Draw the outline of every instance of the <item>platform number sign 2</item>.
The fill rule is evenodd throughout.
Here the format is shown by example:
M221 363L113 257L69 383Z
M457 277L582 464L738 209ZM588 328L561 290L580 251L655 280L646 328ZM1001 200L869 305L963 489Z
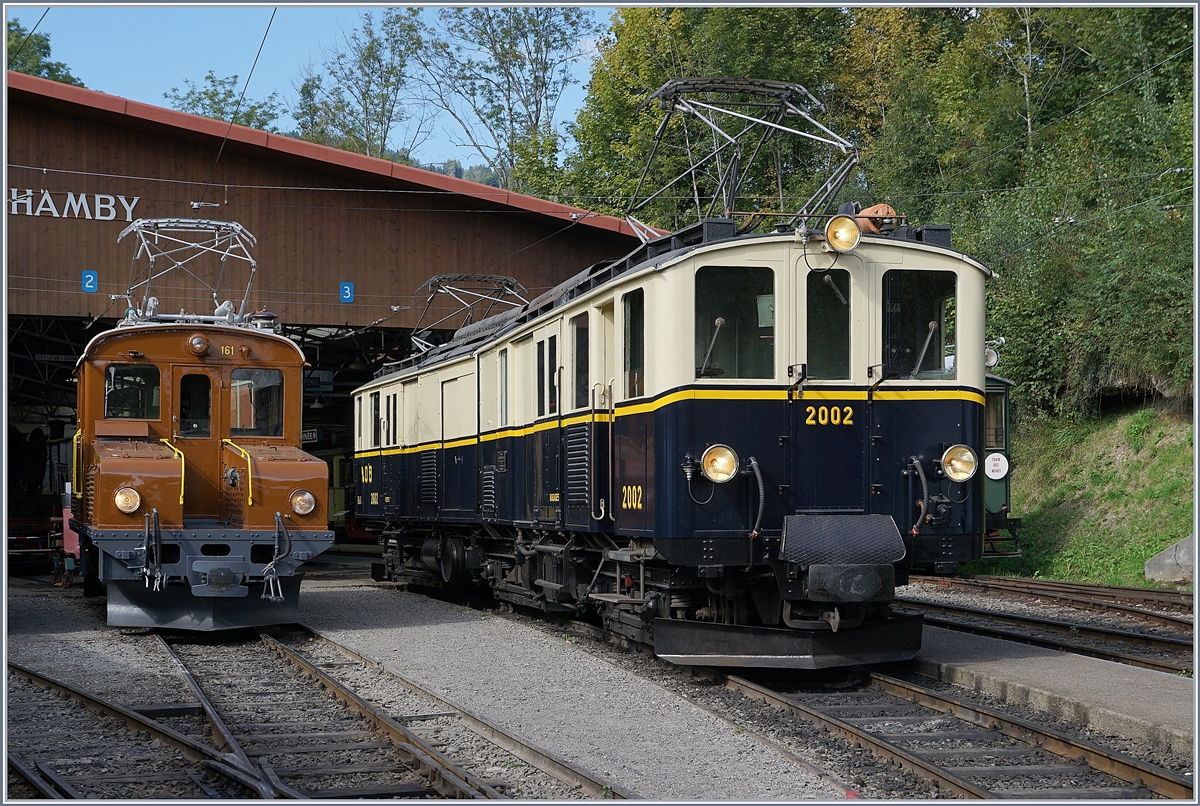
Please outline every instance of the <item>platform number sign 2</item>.
M342 282L340 285L339 296L341 303L352 303L354 300L354 283L350 282Z
M97 293L98 289L98 272L93 270L83 270L81 273L81 283L82 291L86 293Z

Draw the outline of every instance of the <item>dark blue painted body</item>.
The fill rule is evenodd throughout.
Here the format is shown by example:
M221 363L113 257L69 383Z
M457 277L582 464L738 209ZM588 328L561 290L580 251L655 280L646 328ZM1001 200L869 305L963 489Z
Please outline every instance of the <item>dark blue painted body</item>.
M682 565L739 564L762 560L770 538L779 536L786 514L881 514L893 516L909 549L905 566L968 561L979 557L984 529L983 474L959 485L940 476L939 461L946 446L961 442L982 455L982 396L970 389L902 390L890 385L885 391L826 388L803 390L789 402L780 386L682 390L617 407L611 447L605 414L544 421L524 430L487 433L476 443L424 450L368 452L358 456L357 494L359 518L390 523L467 524L479 522L552 531L599 532L650 538L669 561ZM690 483L682 467L716 442L729 446L740 456L742 473L725 484L712 484L695 471ZM917 523L920 476L905 473L915 455L921 461L930 495L945 501L937 523ZM758 481L747 469L753 455L763 479L762 538L756 545L748 541L759 503ZM613 460L610 490L609 453Z

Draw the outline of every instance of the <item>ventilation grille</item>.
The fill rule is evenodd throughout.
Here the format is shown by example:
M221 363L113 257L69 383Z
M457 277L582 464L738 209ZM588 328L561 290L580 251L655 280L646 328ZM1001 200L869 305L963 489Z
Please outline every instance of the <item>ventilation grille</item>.
M496 467L493 465L487 465L484 469L482 477L481 498L481 510L484 515L494 515L496 511Z
M437 452L433 450L422 452L420 459L420 499L422 504L431 504L436 505L438 501L438 485L439 481L437 471Z
M590 442L589 423L580 423L565 428L567 506L573 508L579 507L586 508L589 504L590 460Z

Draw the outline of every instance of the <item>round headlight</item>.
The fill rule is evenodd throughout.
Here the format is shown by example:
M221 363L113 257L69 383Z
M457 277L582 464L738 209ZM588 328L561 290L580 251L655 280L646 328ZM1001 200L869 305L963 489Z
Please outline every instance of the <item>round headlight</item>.
M718 444L709 447L701 457L701 471L706 478L715 483L725 483L738 473L739 463L737 455L732 449L724 445Z
M966 445L958 444L950 447L944 453L941 461L943 473L954 482L965 482L973 477L977 469L978 464L976 454Z
M204 355L207 352L209 344L207 339L203 334L196 333L188 337L187 343L187 347L189 351L198 356Z
M314 497L309 491L301 489L291 493L290 500L291 507L296 514L301 515L308 515L314 510L316 502Z
M121 487L114 493L114 503L118 510L126 514L130 514L134 512L139 508L141 501L140 495L136 490L131 487Z
M861 238L861 231L854 218L842 215L833 217L826 227L825 232L826 240L830 247L840 253L852 250L858 245Z

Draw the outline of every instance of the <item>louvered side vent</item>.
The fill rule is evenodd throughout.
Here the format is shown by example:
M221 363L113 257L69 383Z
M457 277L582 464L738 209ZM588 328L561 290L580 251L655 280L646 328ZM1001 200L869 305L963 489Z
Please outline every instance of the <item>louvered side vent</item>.
M91 465L86 468L82 502L82 513L75 513L75 517L93 522L96 520L95 503L95 494L99 469L99 465Z
M497 471L495 465L486 465L482 475L481 494L481 510L484 515L494 515L496 511L496 475Z
M568 507L587 507L589 503L590 459L590 441L589 424L582 423L568 426L565 430L566 464L566 490Z
M420 499L422 504L429 504L436 505L438 501L438 491L439 481L437 473L437 454L435 450L422 452L420 460Z

